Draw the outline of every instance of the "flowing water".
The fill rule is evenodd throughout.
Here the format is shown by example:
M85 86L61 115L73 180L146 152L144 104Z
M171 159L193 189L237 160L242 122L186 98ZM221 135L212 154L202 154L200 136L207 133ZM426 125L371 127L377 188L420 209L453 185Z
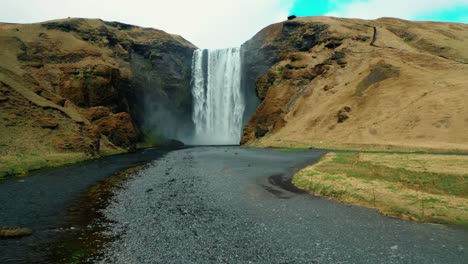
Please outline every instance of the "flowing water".
M241 135L243 114L245 110L245 100L241 90L241 57L239 48L228 48L230 49L206 50L196 50L193 57L192 72L192 92L194 100L193 119L195 126L195 132L193 144L200 145L224 145L239 144Z

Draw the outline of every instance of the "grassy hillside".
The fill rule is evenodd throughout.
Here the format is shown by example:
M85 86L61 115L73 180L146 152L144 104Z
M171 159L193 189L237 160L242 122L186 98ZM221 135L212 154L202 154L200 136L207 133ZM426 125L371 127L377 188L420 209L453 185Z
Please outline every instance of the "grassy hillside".
M425 22L414 22L388 18L372 20L345 19L326 17L307 17L273 25L265 29L243 46L244 52L250 56L247 66L247 74L256 75L256 91L262 102L244 130L242 143L247 145L285 147L311 146L331 148L424 150L468 151L468 48L468 24ZM265 61L262 56L271 58L271 65L263 71L251 66L259 60Z
M33 24L0 24L0 175L23 173L41 167L58 165L134 149L137 143L145 138L142 132L147 101L161 105L170 98L173 109L166 107L165 112L183 112L190 103L190 77L191 55L195 47L179 36L171 35L159 30L139 27L115 22L108 22L97 19L86 19L72 18ZM151 81L143 82L144 77Z

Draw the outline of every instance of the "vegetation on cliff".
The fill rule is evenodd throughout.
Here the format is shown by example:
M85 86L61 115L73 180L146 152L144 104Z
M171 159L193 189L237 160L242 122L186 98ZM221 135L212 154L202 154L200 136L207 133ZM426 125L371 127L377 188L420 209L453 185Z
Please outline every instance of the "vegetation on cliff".
M154 137L168 129L169 124L148 122L147 112L169 116L173 115L183 122L190 120L191 97L190 90L190 76L191 58L194 46L179 36L171 35L159 30L139 27L115 22L107 22L96 19L66 19L35 24L0 24L0 175L21 173L44 166L52 166L134 149L137 143L147 137L141 132L143 126L147 126ZM154 110L154 104L162 107Z

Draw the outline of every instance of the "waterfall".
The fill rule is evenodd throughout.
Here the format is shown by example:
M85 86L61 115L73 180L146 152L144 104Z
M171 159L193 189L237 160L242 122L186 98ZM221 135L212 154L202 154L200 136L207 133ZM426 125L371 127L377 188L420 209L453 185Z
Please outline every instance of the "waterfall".
M241 89L241 60L239 48L228 48L230 49L208 50L195 50L192 65L192 92L194 100L194 105L192 118L195 125L195 132L193 143L199 145L222 145L239 144L242 130L242 121L245 108L245 101Z

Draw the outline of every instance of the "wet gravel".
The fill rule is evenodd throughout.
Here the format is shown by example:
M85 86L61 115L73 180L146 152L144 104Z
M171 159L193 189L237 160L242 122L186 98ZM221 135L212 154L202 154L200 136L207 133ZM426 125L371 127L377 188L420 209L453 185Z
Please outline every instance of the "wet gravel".
M235 147L206 147L174 151L149 165L125 184L123 189L116 191L110 206L103 211L110 224L107 235L115 238L105 247L103 263L334 263L467 263L468 230L464 228L418 223L385 217L373 210L341 204L300 192L290 185L286 179L296 170L320 158L324 151L311 151L296 153L286 153L269 150L243 149Z

